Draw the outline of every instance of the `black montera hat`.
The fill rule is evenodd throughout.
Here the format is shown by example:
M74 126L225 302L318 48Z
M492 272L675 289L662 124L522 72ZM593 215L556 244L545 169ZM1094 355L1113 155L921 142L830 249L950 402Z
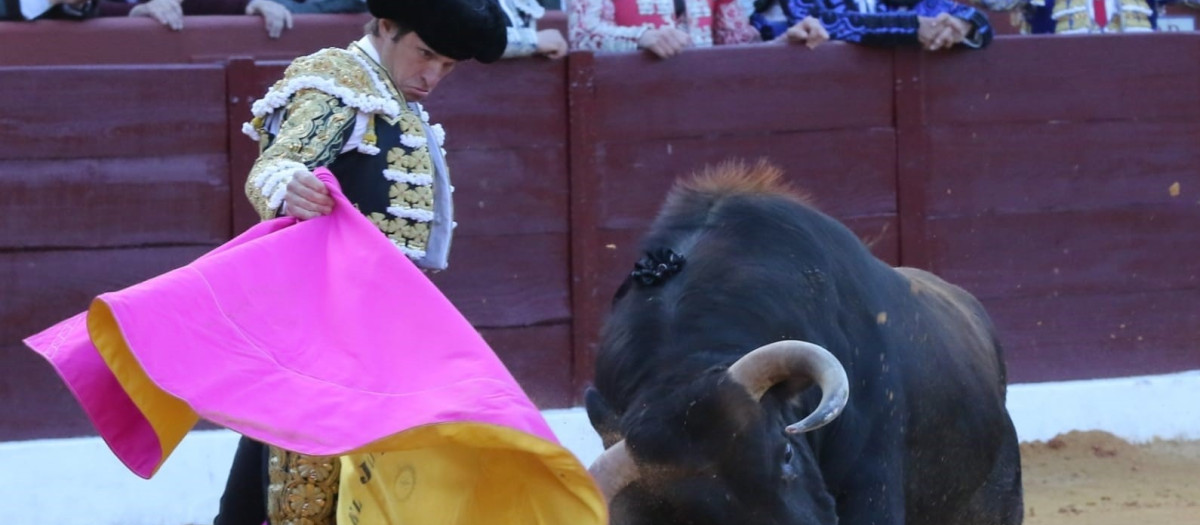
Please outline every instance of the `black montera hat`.
M466 60L473 59L483 63L494 62L500 58L507 44L507 18L496 0L367 0L370 13L377 18L390 19L413 31L437 53L456 60Z

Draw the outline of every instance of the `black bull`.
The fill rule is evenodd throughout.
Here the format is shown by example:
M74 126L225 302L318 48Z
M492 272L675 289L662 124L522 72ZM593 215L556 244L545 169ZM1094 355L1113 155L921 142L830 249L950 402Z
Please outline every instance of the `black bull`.
M588 416L608 447L591 469L608 498L613 524L862 525L1008 525L1021 523L1023 513L1018 444L1006 407L1005 368L990 320L980 304L965 291L921 270L891 267L872 256L865 245L841 224L807 205L803 197L781 184L778 170L762 163L750 169L733 163L676 186L642 244L647 254L618 292L603 331L596 363L595 387L587 392Z

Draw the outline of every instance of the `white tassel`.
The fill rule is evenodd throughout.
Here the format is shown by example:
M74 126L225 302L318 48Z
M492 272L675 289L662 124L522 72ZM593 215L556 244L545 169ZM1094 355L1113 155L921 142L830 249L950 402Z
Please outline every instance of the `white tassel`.
M253 186L260 190L261 194L266 198L270 207L275 208L281 204L286 192L286 188L293 178L296 170L307 170L306 166L299 162L281 159L276 161L274 165L260 172L251 182Z
M433 133L438 146L440 147L444 145L446 134L444 129L441 124L434 124L430 126Z
M257 141L261 138L259 134L249 122L243 124L241 130L243 134L247 136L253 140Z

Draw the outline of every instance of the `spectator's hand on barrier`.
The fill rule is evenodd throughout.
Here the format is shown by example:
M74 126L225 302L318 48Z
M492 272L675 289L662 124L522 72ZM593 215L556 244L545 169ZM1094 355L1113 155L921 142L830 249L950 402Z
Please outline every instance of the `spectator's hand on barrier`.
M829 40L829 34L820 21L811 16L807 16L799 22L792 26L786 31L785 36L789 42L802 43L812 50L821 44Z
M918 17L919 21L918 39L923 47L930 51L936 51L942 49L948 49L963 41L971 31L972 27L970 23L946 13L942 13L935 17Z
M649 51L660 58L669 58L680 53L691 44L690 36L684 31L671 27L647 29L639 39L639 47Z
M310 171L303 168L294 172L294 178L287 186L284 198L283 214L291 216L301 220L305 220L328 214L332 211L334 201L329 195L329 189Z
M537 32L537 54L553 59L563 58L568 52L568 45L562 34L556 29L545 29Z
M261 15L264 20L266 30L270 38L279 38L284 30L293 28L293 20L291 11L281 4L270 0L251 0L246 9L246 14L251 15Z
M935 44L939 43L943 44L938 49L948 49L966 40L968 36L973 30L973 25L968 21L946 14L945 15L944 27L937 40L935 38Z
M183 29L183 13L181 4L181 0L150 0L149 2L138 4L133 7L129 13L129 17L149 17L154 19L173 30L177 31Z

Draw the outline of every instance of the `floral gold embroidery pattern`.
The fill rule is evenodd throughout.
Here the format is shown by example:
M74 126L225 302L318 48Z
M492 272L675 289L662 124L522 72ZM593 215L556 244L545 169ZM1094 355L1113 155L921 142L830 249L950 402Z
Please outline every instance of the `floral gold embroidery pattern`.
M422 109L420 113L406 112L401 115L398 122L401 133L401 146L391 148L387 154L388 167L382 175L392 182L389 191L389 206L386 213L372 212L368 217L392 242L411 258L418 259L424 256L431 230L430 223L434 217L433 163L429 148L429 139L426 135L423 118L427 118ZM436 147L441 147L440 136L434 136Z
M268 518L271 525L332 525L334 520L341 465L338 457L312 456L293 453L271 445L268 469L269 478L268 495Z
M314 89L335 96L345 105L365 113L379 113L392 117L399 116L403 100L394 87L364 53L352 45L351 49L326 49L305 57L297 58L286 71L283 78L274 84L263 98L254 102L252 106L253 121L243 126L243 132L255 139L262 133L264 118L288 104L293 95L305 89Z

